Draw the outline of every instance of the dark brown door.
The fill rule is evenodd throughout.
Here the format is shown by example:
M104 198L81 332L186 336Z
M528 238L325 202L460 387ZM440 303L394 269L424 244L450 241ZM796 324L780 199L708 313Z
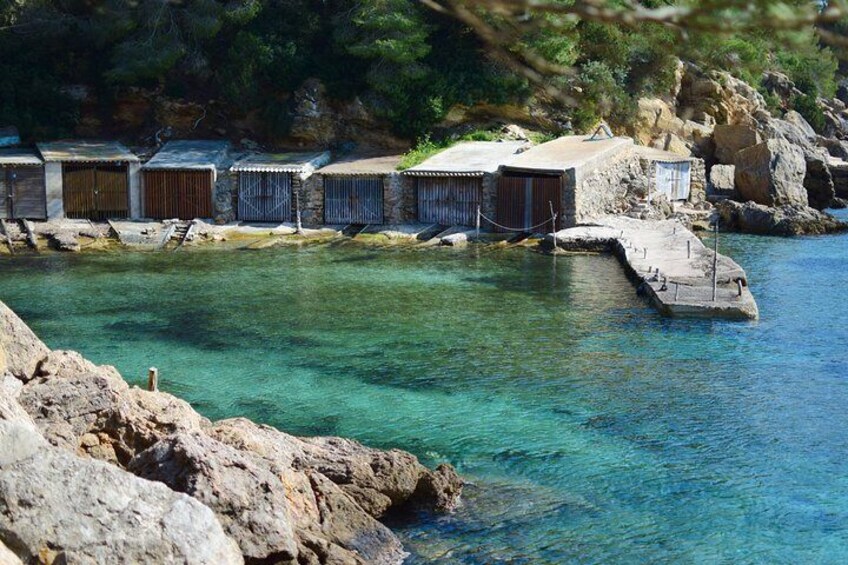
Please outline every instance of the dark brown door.
M63 169L63 194L65 214L68 218L102 220L113 218L125 218L129 216L128 195L128 168L124 165L100 164L64 164Z
M145 217L156 219L178 219L187 220L212 217L212 196L213 172L206 170L153 170L143 172Z
M555 231L561 223L562 215L561 177L553 176L508 174L501 177L498 183L496 210L497 222L506 228L539 232ZM552 210L557 216L557 227L552 224Z

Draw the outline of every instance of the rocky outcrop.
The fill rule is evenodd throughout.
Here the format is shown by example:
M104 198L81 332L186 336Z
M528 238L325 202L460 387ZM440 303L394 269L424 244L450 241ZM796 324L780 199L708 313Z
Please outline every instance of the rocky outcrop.
M715 158L719 163L727 165L734 165L736 156L739 151L758 144L762 141L760 136L757 130L749 125L725 125L717 125L714 130Z
M86 527L99 539L111 531L116 539L101 544L93 561L211 562L228 563L243 556L250 561L282 563L398 563L405 555L398 538L377 519L390 511L408 507L430 511L450 511L460 495L462 482L450 465L427 470L413 455L398 450L379 451L342 438L298 438L241 418L211 423L182 401L166 393L145 391L127 385L114 368L96 366L73 352L49 351L14 313L0 303L0 371L7 373L0 382L0 419L26 428L40 444L32 454L32 467L43 467L44 482L33 482L39 489L52 482L63 491L49 501L64 522L79 513L84 515L79 524L56 525L37 511L2 523L4 492L8 471L0 463L0 540L26 561L43 546L80 560L88 558L84 548L71 542ZM213 541L186 558L172 546L167 528L157 533L166 538L138 537L148 555L128 547L126 555L108 553L122 548L126 519L119 511L114 517L105 513L112 507L136 508L155 523L165 523L173 513L165 508L171 499L190 501L189 507L172 516L186 528L184 549L196 545L192 536L208 536ZM45 527L41 538L31 533L42 520ZM224 553L224 546L239 548L233 555ZM98 520L98 526L86 526L88 517ZM118 481L131 485L120 493ZM92 476L104 475L99 484ZM214 559L203 552L216 551ZM0 460L8 453L0 449Z
M786 236L824 234L847 230L848 225L827 214L812 208L798 205L790 205L775 207L762 206L753 202L741 203L729 200L725 200L716 204L716 209L719 213L724 228L747 233Z
M735 185L742 199L769 206L778 206L792 204L808 206L807 194L803 185L806 167L802 151L784 140L770 139L736 153Z
M735 166L731 165L714 165L711 169L709 175L708 196L719 197L732 198L736 196L735 183Z
M0 539L20 558L28 562L51 563L102 563L113 562L223 564L238 564L244 561L236 546L225 534L212 512L195 499L172 491L164 485L137 478L111 465L90 459L84 459L50 445L32 428L21 423L0 420Z

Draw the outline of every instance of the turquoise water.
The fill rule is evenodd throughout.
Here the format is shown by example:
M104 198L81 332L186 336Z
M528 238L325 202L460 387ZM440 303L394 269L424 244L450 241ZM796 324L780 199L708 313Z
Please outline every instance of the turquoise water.
M665 320L639 300L614 258L599 256L548 257L525 250L467 249L377 250L350 243L294 249L0 258L0 294L52 347L78 349L94 361L115 364L127 378L140 383L148 366L159 366L163 388L185 398L210 418L245 416L300 434L338 434L376 445L409 449L430 465L449 460L469 479L462 506L454 515L393 523L412 553L410 563L841 563L848 560L848 324L848 236L784 239L736 235L723 237L721 246L746 268L763 318L757 323Z

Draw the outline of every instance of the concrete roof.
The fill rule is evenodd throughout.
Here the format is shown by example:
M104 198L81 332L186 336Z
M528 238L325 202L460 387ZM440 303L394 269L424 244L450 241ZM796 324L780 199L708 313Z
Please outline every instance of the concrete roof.
M598 165L603 161L611 158L634 146L633 140L626 137L619 137L591 140L591 136L564 136L531 148L524 152L517 155L504 164L504 170L516 171L539 172L554 174L561 174L570 169L582 169Z
M299 152L289 152L287 153L261 153L248 155L235 163L231 170L237 172L273 172L296 173L310 173L329 162L330 158L329 152L313 152L309 153Z
M482 176L483 174L496 172L501 165L511 159L519 149L525 146L527 142L515 141L492 142L478 141L471 141L455 145L431 157L420 164L407 170L406 174L417 176Z
M226 141L198 140L178 140L167 142L142 168L146 170L218 170L228 167L227 161L230 144Z
M385 175L397 172L397 167L402 158L402 155L384 155L380 156L374 155L351 155L343 158L338 161L319 169L316 173L326 175L349 176Z
M37 144L38 149L45 162L138 162L139 158L120 143L114 142L68 141L57 141L59 142L41 143Z
M0 148L0 165L12 165L35 166L39 166L43 165L43 161L34 149L20 148Z
M688 157L675 153L659 149L643 146L637 146L636 150L639 156L653 161L670 162L681 162L692 161L695 157Z

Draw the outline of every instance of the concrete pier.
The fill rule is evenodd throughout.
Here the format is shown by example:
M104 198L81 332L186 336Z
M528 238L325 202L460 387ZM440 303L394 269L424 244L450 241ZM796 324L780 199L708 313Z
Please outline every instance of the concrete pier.
M714 252L703 244L700 239L678 222L673 220L653 221L632 219L625 217L608 217L588 225L565 229L546 236L545 245L571 251L611 251L619 258L631 278L663 315L677 317L714 317L736 319L758 319L758 307L749 289L745 272L734 260L720 254L717 258L716 295L713 299L713 272Z

